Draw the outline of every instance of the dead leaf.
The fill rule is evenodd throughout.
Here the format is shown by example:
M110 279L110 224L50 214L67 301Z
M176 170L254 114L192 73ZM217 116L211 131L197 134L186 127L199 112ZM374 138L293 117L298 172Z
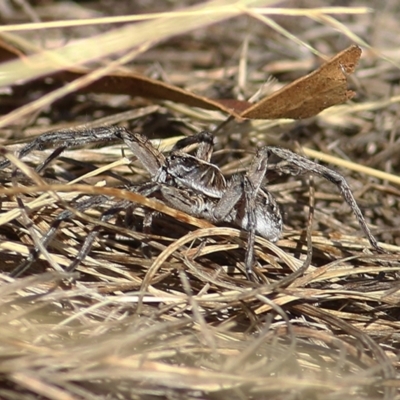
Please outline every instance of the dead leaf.
M338 54L315 71L293 82L255 104L240 114L242 118L257 119L271 119L286 118L301 119L311 117L316 115L323 110L334 105L341 104L352 98L355 94L353 91L347 90L347 76L354 71L361 55L361 50L358 46L353 45Z

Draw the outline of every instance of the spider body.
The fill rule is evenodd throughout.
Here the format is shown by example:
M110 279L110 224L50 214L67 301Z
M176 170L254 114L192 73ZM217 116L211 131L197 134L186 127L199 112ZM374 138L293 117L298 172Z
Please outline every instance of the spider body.
M226 179L219 168L211 162L213 147L213 137L211 133L204 131L178 141L167 157L153 147L146 137L137 133L133 133L122 127L108 126L79 131L68 130L51 132L44 134L22 148L18 154L20 158L35 150L51 146L58 147L37 169L42 170L66 148L93 142L121 140L127 145L151 176L151 181L139 186L129 188L145 196L156 197L170 206L193 216L203 218L215 223L231 223L248 232L248 241L245 262L247 276L251 278L254 259L255 234L258 234L271 241L278 241L282 231L282 217L276 201L264 184L266 172L270 169L280 174L296 175L310 173L323 177L336 185L351 208L370 243L376 250L382 251L367 224L344 177L335 171L281 147L264 147L259 149L247 173L234 175L230 179ZM81 250L67 270L72 270L87 256L98 231L94 229L85 242ZM47 245L53 238L57 228L62 221L71 217L73 213L66 211L59 215L47 234L43 238L43 244ZM100 220L107 221L122 208L130 207L127 201L118 203L104 214ZM15 275L22 273L39 254L39 249L35 247L24 264L17 268ZM97 198L82 202L76 206L79 211L83 211L105 200L103 195L101 201ZM276 156L282 161L269 165L270 155ZM194 146L198 146L196 152L193 156L187 152ZM10 164L7 160L0 164L0 170ZM151 217L146 221L144 225L148 227L151 223Z

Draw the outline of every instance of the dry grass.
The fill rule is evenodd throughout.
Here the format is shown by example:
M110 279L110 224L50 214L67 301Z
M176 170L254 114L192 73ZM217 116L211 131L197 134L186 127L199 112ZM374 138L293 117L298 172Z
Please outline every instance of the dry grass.
M393 0L377 11L362 8L329 10L301 9L271 9L267 15L260 7L269 2L240 2L236 8L228 2L203 3L183 16L176 13L130 24L133 14L164 11L157 2L143 1L139 9L132 9L131 2L118 2L120 9L111 11L101 0L68 9L74 21L53 26L36 24L33 31L0 31L2 41L28 55L2 66L1 87L20 82L11 95L3 96L0 137L7 156L21 172L13 177L10 169L1 172L0 258L0 399L251 399L399 399L399 366L400 314L399 310L400 222L398 88L400 58L399 5ZM315 118L295 122L291 120L230 122L217 132L215 161L227 176L247 168L257 145L270 144L293 147L334 164L346 177L374 233L387 253L376 255L360 232L356 221L333 186L316 178L310 189L307 179L278 179L269 186L284 210L285 228L282 239L276 245L258 237L256 249L258 285L247 281L243 272L246 234L229 226L216 227L120 188L122 182L145 182L147 174L120 143L68 150L40 176L33 170L52 150L36 152L20 161L10 153L42 132L68 126L92 126L121 123L150 137L159 148L168 150L179 137L201 129L215 129L227 117L220 113L191 108L185 105L124 96L75 93L78 89L114 70L135 70L211 97L251 98L267 80L263 93L271 92L316 67L312 53L332 55L355 41L363 47L363 58L351 84L359 94L352 102L326 110ZM49 2L21 9L0 9L9 24L62 18L62 2ZM61 87L39 78L66 66L89 62L97 67L92 74ZM92 230L99 233L91 251L74 272L64 272ZM42 247L40 240L65 208L74 212L74 219L62 223L52 244ZM100 215L119 198L139 205L107 222L99 222ZM108 196L109 201L82 213L74 208L76 200L97 195ZM8 274L25 260L37 245L41 255L23 275L14 279ZM141 231L144 207L160 211L150 234ZM103 20L78 22L85 18L111 16L112 12L126 16L126 25L116 27ZM25 62L38 64L40 69L26 68ZM314 213L309 216L309 204L315 203Z

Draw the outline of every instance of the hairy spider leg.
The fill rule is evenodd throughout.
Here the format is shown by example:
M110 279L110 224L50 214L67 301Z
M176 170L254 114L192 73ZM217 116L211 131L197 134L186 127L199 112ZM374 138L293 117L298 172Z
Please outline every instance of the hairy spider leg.
M246 175L235 175L228 184L228 188L214 210L214 216L222 221L226 221L229 214L236 208L235 223L240 226L248 232L248 239L245 260L246 275L249 279L254 280L253 271L255 239L257 233L269 240L276 241L279 239L282 229L282 218L278 207L272 195L267 191L261 189L261 185L265 177L268 166L268 153L263 152L262 148L257 154Z
M66 210L61 212L52 223L49 229L43 237L41 241L42 244L45 249L54 238L62 222L68 220L73 216L73 212ZM40 254L40 249L36 246L30 250L29 254L25 260L10 273L11 277L18 277L30 268L32 264L37 260ZM96 205L99 205L107 201L107 196L96 196L77 203L75 207L77 211L82 212Z
M358 221L360 226L372 247L381 252L385 251L379 246L378 242L371 232L369 227L353 195L349 185L343 176L334 170L328 168L290 151L290 150L277 147L267 147L262 148L263 152L276 155L283 160L274 165L273 168L278 174L287 174L295 176L306 173L310 173L324 178L337 186L343 198L347 202Z
M156 150L144 136L134 133L123 127L115 126L103 126L99 127L78 130L76 129L67 129L54 131L45 133L39 136L25 146L17 153L19 158L22 158L35 150L42 150L51 147L58 147L41 165L39 168L41 170L62 153L65 149L73 147L82 146L87 144L100 143L121 140L127 145L152 176L156 174L158 170L164 163L164 156ZM3 169L11 164L6 160L0 163L0 169Z
M90 252L94 242L98 236L100 229L100 225L95 225L91 231L89 232L82 245L78 253L74 259L69 265L66 269L67 272L71 272L75 270L82 261L88 256ZM118 202L109 209L104 212L101 216L99 222L107 222L111 219L117 214L123 210L127 209L131 204L128 200L123 200Z
M118 135L122 128L112 126L108 127L100 127L80 130L72 129L66 129L48 132L39 136L25 146L17 153L19 158L22 158L35 150L42 150L51 147L58 147L64 150L71 147L81 146L87 144L99 142L105 142L114 140L118 140L119 136ZM3 169L11 164L6 160L0 163L0 169ZM54 158L52 155L50 157Z

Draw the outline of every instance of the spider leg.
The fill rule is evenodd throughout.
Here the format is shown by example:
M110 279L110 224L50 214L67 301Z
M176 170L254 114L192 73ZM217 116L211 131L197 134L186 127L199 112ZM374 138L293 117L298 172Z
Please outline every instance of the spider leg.
M214 217L221 221L232 222L231 220L248 232L248 238L245 262L246 274L249 279L253 279L254 250L256 233L271 241L278 241L282 230L282 218L278 207L272 195L267 191L261 189L261 185L264 179L268 166L268 153L260 148L245 176L233 176L229 183L226 191L219 201L214 210Z
M134 133L123 127L115 126L102 126L93 128L80 130L68 129L49 132L41 135L21 149L18 153L18 157L22 158L35 150L42 150L49 147L59 147L39 166L39 170L43 170L50 162L61 154L65 149L78 146L82 146L86 144L107 142L121 140L125 143L153 177L155 176L160 168L164 163L164 156L156 150L146 138L140 134ZM11 164L6 160L0 163L0 169L3 169Z
M66 210L59 214L51 225L49 229L42 239L42 245L46 248L49 244L54 238L62 222L68 220L73 216L73 212ZM26 260L13 270L10 275L13 277L18 277L31 267L31 266L38 258L40 254L40 251L38 247L34 247L30 252ZM104 203L108 198L105 196L95 196L95 197L79 202L75 207L78 211L82 212L96 205Z
M255 216L256 204L257 190L252 184L247 175L244 180L244 191L246 206L245 204L245 209L247 221L247 226L248 236L246 253L245 258L245 269L247 278L254 281L253 269L254 259L254 252L256 233L256 214Z
M119 128L118 137L120 137L151 175L155 181L156 177L160 175L161 171L161 167L165 164L165 159L164 155L157 150L151 143L148 138L142 135L137 133L133 133L128 130L123 128ZM164 177L159 179L165 179Z
M166 185L161 186L161 191L165 200L176 208L191 215L204 218L212 222L235 222L236 208L238 202L245 196L245 204L246 222L244 227L248 232L248 237L245 261L245 269L247 278L253 280L254 249L256 229L254 205L256 194L252 187L251 182L245 177L241 176L237 176L224 195L220 200L212 199L206 196L197 195L186 189L181 189Z
M44 161L36 168L36 172L39 173L45 169L48 165L62 153L66 148L66 147L61 146L63 147L59 147L51 153L51 155L47 157L45 161Z
M252 182L253 177L251 174L243 176L234 176L231 181L227 190L214 209L213 215L216 220L220 222L232 222L248 232L246 253L245 258L245 267L246 275L249 280L254 280L253 272L255 239L257 233L274 242L278 239L282 229L282 222L279 210L271 209L267 203L265 206L262 200L265 193L260 190L260 186L261 182ZM254 183L260 183L256 187Z
M219 220L215 219L213 215L213 210L215 206L216 200L200 194L188 188L179 188L166 184L162 184L160 186L160 190L164 202L170 206L178 210L198 218L203 218L211 222L218 222Z
M88 235L83 244L78 254L72 262L66 269L66 271L71 272L75 270L76 268L85 258L90 252L92 246L98 235L100 230L100 226L96 225ZM113 218L115 214L119 213L121 211L126 209L132 205L131 201L123 200L118 202L109 209L103 213L100 219L101 222L106 222ZM130 189L139 193L147 197L152 195L159 190L159 185L152 182L148 183L150 184L146 184L142 187L131 187ZM145 212L145 218L143 223L143 227L145 232L149 230L149 226L146 225L151 224L152 216L153 216L152 212L149 213Z
M278 163L272 168L277 172L281 174L289 174L294 176L306 173L310 173L324 178L337 186L342 196L351 208L357 219L361 228L371 244L377 251L382 252L384 251L378 244L376 239L371 232L361 211L353 195L350 187L344 177L337 172L290 151L290 150L277 147L266 147L261 150L267 153L271 153L284 160Z
M226 190L216 206L214 212L215 218L220 221L233 222L248 231L254 222L255 226L255 231L263 237L274 242L279 239L282 229L282 219L279 208L272 194L266 190L261 188L268 166L268 154L262 148L258 152L245 176L239 175L233 176L229 182ZM254 221L249 221L249 209L254 215Z
M80 249L78 254L66 269L67 272L73 272L77 267L86 257L89 254L94 242L99 234L100 229L100 225L96 225L89 233ZM100 222L106 222L113 218L116 214L130 206L132 204L128 201L124 200L117 203L101 215Z
M66 129L49 132L42 134L22 148L18 153L18 157L22 158L35 150L42 150L49 147L59 147L64 149L76 146L81 146L89 143L104 142L115 140L118 140L117 132L124 128L121 128L112 126L108 127L100 127L83 130ZM6 167L11 163L7 160L0 163L0 170Z
M233 222L235 219L234 217L232 221L230 221L232 212L238 211L236 206L240 202L243 197L244 193L244 175L233 175L228 183L225 191L214 208L213 215L216 221L223 222Z

